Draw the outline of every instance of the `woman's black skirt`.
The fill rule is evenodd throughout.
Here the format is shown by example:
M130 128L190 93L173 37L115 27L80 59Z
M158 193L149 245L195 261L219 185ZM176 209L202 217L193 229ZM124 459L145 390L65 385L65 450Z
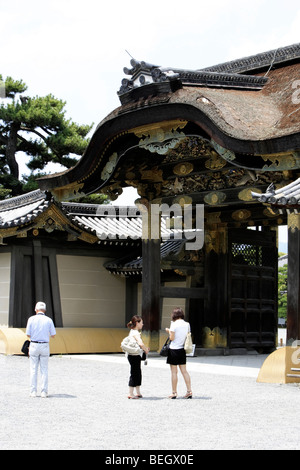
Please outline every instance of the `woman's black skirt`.
M185 348L179 349L173 349L169 348L167 359L167 364L174 365L182 365L186 364L186 353L184 349Z

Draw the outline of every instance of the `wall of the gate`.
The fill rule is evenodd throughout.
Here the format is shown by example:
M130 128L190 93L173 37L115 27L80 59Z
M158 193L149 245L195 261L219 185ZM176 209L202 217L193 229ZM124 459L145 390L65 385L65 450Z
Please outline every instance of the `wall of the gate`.
M7 327L8 325L9 299L10 285L11 263L11 253L1 253L0 256L0 327Z
M113 276L102 266L108 259L97 257L62 255L57 255L57 261L59 285L61 301L63 327L84 327L123 328L125 323L125 279L118 276Z

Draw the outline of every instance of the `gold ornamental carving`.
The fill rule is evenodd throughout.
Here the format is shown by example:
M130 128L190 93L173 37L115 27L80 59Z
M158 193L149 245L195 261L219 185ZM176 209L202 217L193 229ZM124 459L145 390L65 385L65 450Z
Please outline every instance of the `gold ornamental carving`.
M217 254L226 254L228 250L227 248L228 244L228 233L226 227L219 227L219 229L217 230L206 230L205 233L205 249L208 254L212 251L213 251Z
M184 207L184 205L188 205L192 204L192 198L189 196L185 195L181 195L174 198L172 202L174 204L178 204L182 207Z
M273 217L277 217L278 214L275 212L274 211L271 207L267 207L267 208L263 210L263 214L267 217L271 218Z
M122 194L123 190L119 182L118 182L109 186L105 186L105 187L101 189L101 193L107 195L111 201L113 201L115 200Z
M203 327L203 348L208 348L227 347L227 333L226 329L221 329L218 327L211 329L209 327L205 327L204 329Z
M95 236L91 234L84 232L80 232L82 233L78 236L78 240L79 239L88 243L93 244L99 241L98 237Z
M56 188L52 190L51 191L54 197L57 201L64 201L71 200L78 197L85 195L83 192L81 192L82 189L84 185L85 184L76 182L65 186L64 187Z
M173 170L173 173L179 176L183 176L187 175L193 171L194 167L192 163L188 162L186 163L181 163L176 165Z
M290 153L285 154L281 153L269 155L261 155L261 157L266 163L262 169L265 170L286 170L284 171L300 168L300 152L295 151Z
M153 123L135 128L133 128L130 132L134 133L138 137L140 138L148 136L156 136L156 139L162 142L166 138L164 137L174 130L177 130L178 128L182 129L186 126L187 122L183 120L177 119L179 120L175 120L163 122Z
M238 198L243 201L248 202L255 202L253 198L251 193L252 191L260 194L263 192L259 189L253 188L247 188L245 189L244 189L238 193Z
M111 175L116 167L118 159L118 155L115 151L109 158L108 162L106 164L103 169L101 173L101 179L103 180L107 180Z
M300 230L300 214L293 213L289 213L291 214L288 214L288 229L293 233Z
M222 192L216 191L218 192L213 192L208 194L204 197L204 201L209 205L215 205L223 203L226 199L226 194Z
M162 182L163 180L163 171L157 167L155 167L149 170L141 170L141 180L146 180L154 182Z
M216 224L218 225L222 223L221 218L221 212L214 212L206 214L206 222L208 226L211 226Z
M216 152L212 150L211 153L212 157L208 159L205 163L205 167L211 170L219 170L223 168L227 163L226 160L222 159Z
M243 210L238 210L232 213L232 218L237 221L243 221L249 219L251 216L251 212L245 209L241 209Z
M157 153L161 155L167 154L169 150L174 148L178 145L180 141L186 137L184 133L179 131L185 127L188 121L178 120L173 120L173 121L154 123L144 126L132 129L132 132L140 139L139 143L139 147L147 150L153 153Z

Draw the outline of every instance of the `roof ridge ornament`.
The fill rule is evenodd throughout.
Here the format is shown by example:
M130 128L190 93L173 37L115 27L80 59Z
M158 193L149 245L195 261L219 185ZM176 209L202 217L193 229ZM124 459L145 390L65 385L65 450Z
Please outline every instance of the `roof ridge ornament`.
M118 93L122 105L140 98L144 98L162 93L167 93L176 91L184 86L196 86L220 88L233 88L257 90L261 90L268 80L267 77L252 75L247 75L240 73L233 73L230 71L211 70L207 69L199 70L188 70L169 67L164 67L143 61L138 61L133 58L130 61L131 68L124 67L123 72L131 78L123 78Z
M138 61L133 58L130 61L131 68L124 67L122 72L131 77L122 79L121 86L118 92L122 104L125 104L123 96L144 86L156 84L163 84L167 82L175 81L180 78L179 74L175 72L170 68L163 68L157 65L151 64L144 61ZM142 93L138 93L137 97L143 96L144 97L154 94L151 86L149 90ZM168 86L161 89L164 92L173 91L172 87Z

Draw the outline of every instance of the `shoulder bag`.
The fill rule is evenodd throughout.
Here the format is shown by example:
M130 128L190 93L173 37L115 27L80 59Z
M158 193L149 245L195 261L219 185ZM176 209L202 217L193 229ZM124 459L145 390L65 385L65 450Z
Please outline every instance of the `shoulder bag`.
M186 354L191 354L193 351L193 346L191 332L188 332L185 340L184 347Z
M27 356L29 356L29 351L30 341L28 340L26 340L23 345L21 349L21 352Z
M170 342L171 342L169 338L168 337L164 344L160 352L160 355L164 357L168 356L168 352L170 347Z
M134 337L127 335L129 336L125 337L121 343L121 348L123 351L124 352L129 354L136 355L140 354L140 351L141 349Z

